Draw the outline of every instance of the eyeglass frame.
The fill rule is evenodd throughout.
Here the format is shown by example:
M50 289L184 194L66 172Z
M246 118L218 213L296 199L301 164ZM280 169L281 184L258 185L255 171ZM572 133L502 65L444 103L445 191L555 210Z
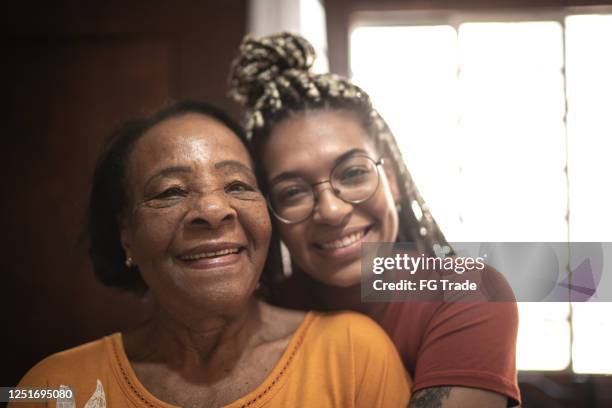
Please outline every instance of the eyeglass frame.
M380 184L380 173L379 166L384 165L384 158L382 157L377 161L370 157L364 154L357 154L348 157L335 164L333 168L330 171L328 179L313 183L305 183L310 187L311 193L314 198L314 201L311 209L308 215L297 221L291 221L284 218L277 214L272 205L272 201L270 197L272 188L268 188L268 192L266 195L266 200L269 208L273 216L282 223L289 225L297 224L305 221L312 217L318 202L318 196L315 191L314 187L325 183L329 183L334 196L346 203L353 205L361 204L374 196ZM362 157L367 159L374 163L376 169L377 179L376 187L373 189L371 194L365 199L354 201L347 200L339 196L336 191L337 191L331 183L331 176L338 166L340 166L344 161L356 157Z

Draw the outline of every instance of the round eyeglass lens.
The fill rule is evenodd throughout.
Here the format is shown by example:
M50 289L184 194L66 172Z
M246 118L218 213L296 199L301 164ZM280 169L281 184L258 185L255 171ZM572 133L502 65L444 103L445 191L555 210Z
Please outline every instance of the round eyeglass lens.
M298 222L307 218L310 214L313 208L315 199L310 185L300 178L290 178L279 182L272 186L269 196L270 206L275 215L284 220L291 222Z
M337 196L346 202L355 203L359 203L368 200L375 192L378 186L379 178L375 162L370 158L363 156L352 156L342 161L333 169L330 180L332 186Z

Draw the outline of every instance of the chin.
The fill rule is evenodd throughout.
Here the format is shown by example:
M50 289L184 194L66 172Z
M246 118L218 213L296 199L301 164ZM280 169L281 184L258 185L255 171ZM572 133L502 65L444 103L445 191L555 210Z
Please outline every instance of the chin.
M183 295L185 299L189 299L191 303L202 309L225 309L243 305L248 303L254 292L255 288L255 284L246 284L241 282L240 284L224 283L221 282L217 284L200 285L184 292Z

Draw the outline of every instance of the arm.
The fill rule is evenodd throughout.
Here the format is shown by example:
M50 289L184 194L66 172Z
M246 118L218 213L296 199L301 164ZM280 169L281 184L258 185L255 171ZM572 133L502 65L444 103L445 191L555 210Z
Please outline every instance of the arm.
M414 393L415 407L426 406L429 399L439 400L438 405L433 402L432 407L474 406L505 407L510 402L516 403L520 398L518 387L515 357L518 326L518 310L515 302L510 301L470 302L459 301L428 306L407 308L403 315L396 318L396 324L406 322L410 317L409 311L413 311L412 318L425 318L427 323L423 326L416 326L421 337L410 349L414 373ZM497 291L495 298L512 299L511 289L501 274L492 268L486 270L487 288ZM395 344L401 344L402 338L394 336ZM409 334L404 334L404 338L410 339ZM439 388L445 388L444 392Z
M488 303L452 303L440 305L428 321L427 326L421 329L422 338L416 350L414 368L414 407L427 406L427 401L435 398L448 404L430 406L451 407L450 403L464 404L468 407L475 406L506 407L506 398L517 401L519 397L516 379L515 354L518 314L515 303L509 302L490 302ZM501 405L496 404L496 400L501 401ZM440 390L443 386L448 390Z
M460 387L448 387L434 387L423 389L415 392L410 402L409 408L478 408L483 407L498 408L505 408L507 404L505 396L492 392L479 389Z

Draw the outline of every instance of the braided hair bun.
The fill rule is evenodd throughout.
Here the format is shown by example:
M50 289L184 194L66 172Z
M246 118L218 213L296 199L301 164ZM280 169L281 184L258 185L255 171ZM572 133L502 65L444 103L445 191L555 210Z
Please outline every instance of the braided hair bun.
M310 69L314 63L315 53L313 46L304 38L296 34L284 32L260 38L248 36L242 42L237 58L233 61L230 71L229 85L230 89L229 94L232 98L242 105L245 115L245 125L248 137L253 137L255 133L262 132L274 122L280 120L290 112L315 107L321 107L327 104L337 107L354 107L365 116L369 116L373 112L369 98L365 92L345 78L332 74L315 74Z
M260 38L249 35L245 37L240 47L239 54L232 64L230 71L230 95L238 102L249 107L253 107L265 92L267 83L271 81L278 81L280 77L286 76L290 77L308 73L314 62L316 55L314 48L307 40L300 36L284 32Z

